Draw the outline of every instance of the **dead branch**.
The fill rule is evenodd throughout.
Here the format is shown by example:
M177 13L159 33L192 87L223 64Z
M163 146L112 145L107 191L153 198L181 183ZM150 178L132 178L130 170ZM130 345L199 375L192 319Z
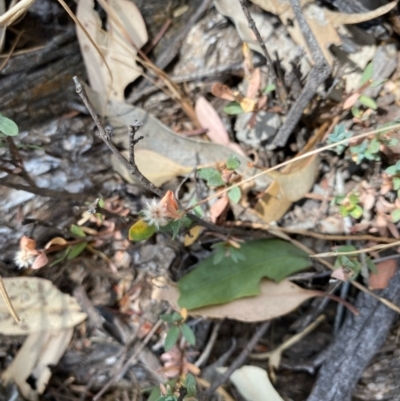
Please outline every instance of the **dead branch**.
M286 143L300 119L304 110L315 95L319 86L330 76L330 68L323 55L319 46L302 13L299 0L290 0L296 19L306 40L313 58L314 64L310 72L306 83L299 97L288 112L286 121L283 124L276 135L272 143L272 146L277 147L283 147Z

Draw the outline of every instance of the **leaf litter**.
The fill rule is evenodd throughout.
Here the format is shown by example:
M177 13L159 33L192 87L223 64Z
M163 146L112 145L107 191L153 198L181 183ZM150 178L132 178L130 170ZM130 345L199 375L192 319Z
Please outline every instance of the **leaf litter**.
M379 92L366 91L375 87L393 96L394 88L384 83L374 82L379 65L363 60L365 71L358 71L361 85L371 85L364 90L361 86L352 93L347 88L335 98L318 97L304 112L303 130L288 148L274 152L264 149L269 136L257 142L241 143L234 130L231 116L247 112L250 117L246 123L249 129L265 111L286 114L277 104L275 83L265 82L265 69L252 66L254 54L243 46L244 67L238 87L222 80L210 90L213 95L228 102L224 107L203 90L200 83L188 84L198 121L211 141L185 138L176 127L186 125L189 132L197 127L195 119L175 125L175 132L161 121L175 118L171 100L159 106L168 116L154 116L137 106L125 103L126 90L144 71L136 63L138 50L147 40L146 28L139 11L133 3L120 0L104 5L108 16L103 28L92 3L81 1L78 15L104 55L113 73L112 81L98 53L84 35L78 33L92 89L91 96L97 110L114 129L112 141L128 150L126 126L137 119L146 122L141 133L145 138L137 145L136 160L141 172L156 185L176 189L178 180L182 180L176 195L185 209L193 206L201 216L222 228L232 222L233 203L238 203L243 213L238 219L278 224L285 228L304 223L306 216L313 216L312 230L319 231L319 217L337 219L351 217L353 232L363 231L396 237L399 209L395 147L384 134L356 139L361 130L376 125L383 113ZM308 256L293 245L300 242L297 236L291 243L273 239L259 239L250 225L240 233L215 233L204 227L179 224L172 230L175 241L184 241L188 261L177 269L168 262L163 269L148 260L155 270L143 272L134 279L120 266L112 265L107 247L110 243L101 239L97 227L108 224L109 234L121 247L114 248L127 258L126 269L139 260L138 255L129 251L128 235L131 240L154 242L152 253L167 256L161 234L140 215L145 199L135 188L138 183L114 159L112 168L132 186L126 186L137 200L124 199L136 220L126 236L94 208L94 216L84 215L71 228L72 235L89 241L70 244L70 238L53 235L40 254L35 245L23 246L30 268L41 268L47 275L48 250L68 249L55 266L72 263L71 277L87 276L88 261L106 261L118 289L118 305L109 298L114 290L99 273L95 288L86 287L99 304L119 308L130 331L148 309L148 279L160 273L172 275L177 282L153 283L153 299L166 301L175 309L188 308L190 316L222 319L227 318L245 322L259 322L280 317L290 319L311 304L305 302L322 294L318 283L298 277L313 277L316 273L304 270L314 268ZM39 352L43 357L36 367L23 366L18 354L9 368L8 374L19 376L15 380L26 398L33 399L44 390L50 375L48 365L57 363L71 339L72 328L62 328L55 302L54 309L46 312L61 337L53 345L50 334L43 335ZM397 2L391 2L368 13L346 15L312 4L305 5L304 14L327 60L332 63L336 57L329 48L331 44L343 45L344 25L368 20L388 12ZM265 36L271 35L271 51L276 47L285 70L300 68L304 75L310 67L309 57L292 58L296 40L309 52L288 3L255 1L282 21L278 29L287 29L294 42L287 35L277 47L269 19L263 28ZM271 392L267 373L251 365L234 372L232 379L246 400ZM355 174L346 178L346 193L342 194L333 189L329 197L317 190L326 175L327 167L344 170L352 168L352 162L359 166ZM237 3L219 1L215 3L219 11L232 18L239 32L251 48L260 51ZM321 152L316 146L333 133L337 136L334 125L341 119L350 135L345 139L340 157ZM181 343L174 354L164 358L174 376L190 371L192 356ZM394 269L381 268L379 264L377 272L361 271L371 288L386 288ZM228 163L233 153L237 159L238 181L231 181L219 166ZM381 161L388 172L380 189L378 166L373 174L366 165ZM348 279L346 268L366 261L343 255L342 280ZM37 392L25 385L32 370L40 371ZM375 243L364 242L372 257L379 258L379 238L377 234ZM115 175L106 184L115 191L121 191L122 179ZM13 305L26 324L26 312L20 308L13 291L9 291ZM330 249L332 242L312 245L320 255ZM324 112L311 123L312 117L318 102L324 103ZM200 171L209 168L218 172L213 182ZM38 335L22 346L21 351L40 340ZM154 325L150 318L143 326L148 333ZM179 331L173 329L169 336L178 342ZM25 333L39 329L29 321L29 330L23 325ZM203 324L189 318L189 327ZM12 321L8 310L4 306L2 314ZM139 253L147 244L133 245ZM257 386L262 388L253 395L247 394ZM30 2L20 2L26 12ZM256 21L262 21L260 12L255 12ZM242 383L236 376L250 376ZM355 184L357 176L364 181L362 185ZM54 355L51 363L47 359L47 352ZM303 157L293 162L293 153ZM86 316L77 307L76 316ZM298 285L288 280L293 274ZM47 327L40 319L37 327ZM72 327L80 322L71 318ZM134 230L144 222L147 227ZM331 149L339 144L333 139ZM164 304L156 302L158 309ZM37 356L24 356L33 360ZM30 259L34 255L37 263Z

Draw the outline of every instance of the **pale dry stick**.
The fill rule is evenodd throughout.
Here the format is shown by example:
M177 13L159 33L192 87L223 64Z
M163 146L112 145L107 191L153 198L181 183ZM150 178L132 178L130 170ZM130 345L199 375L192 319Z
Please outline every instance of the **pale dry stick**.
M258 229L266 231L272 230L281 231L290 234L294 234L312 237L314 238L327 240L328 241L343 241L347 240L360 241L372 241L386 243L392 243L397 242L397 239L386 237L378 237L371 235L367 234L363 235L337 235L318 233L316 232L298 229L294 229L272 225L266 224L238 221L232 222L226 222L225 226L229 227L233 226L236 227L240 227L249 228L257 230Z
M110 77L111 83L113 82L113 76L110 68L105 57L101 51L83 25L65 2L64 0L57 0L65 10L71 18L78 26L84 33L86 35L90 42L96 50L105 64L106 67Z
M334 148L339 145L348 143L358 139L361 139L380 132L387 130L387 128L379 128L379 129L371 131L348 138L319 148L305 153L288 160L252 176L223 189L196 203L185 209L185 212L187 212L202 204L207 202L212 199L218 197L236 187L238 187L245 183L252 181L256 178L283 167L295 162L301 160L318 153ZM400 124L397 124L391 127L394 131L395 128L400 128Z
M16 323L19 323L21 321L16 311L15 310L9 297L3 281L3 279L0 275L0 293L10 313L14 319Z
M196 361L195 364L197 367L201 367L208 359L213 348L216 340L218 336L219 331L222 324L223 320L220 320L216 322L214 326L208 342L202 353Z
M226 390L222 387L218 387L215 392L222 396L223 397L225 401L235 401ZM198 377L196 377L196 382L202 386L202 387L209 388L211 384L206 380L202 378Z
M263 360L272 359L274 354L283 352L290 347L298 342L310 333L321 323L326 319L326 315L319 315L317 319L307 326L304 330L299 333L294 335L280 345L272 351L261 353L250 353L249 357L256 360Z
M159 319L137 349L129 359L125 363L120 370L116 372L113 376L106 384L92 399L94 401L98 401L103 394L111 387L118 378L124 375L132 364L135 363L139 355L158 329L164 322L160 319Z
M238 357L234 360L230 367L220 376L215 380L207 390L198 397L201 401L208 400L211 395L222 385L226 382L235 370L242 366L248 356L258 342L268 329L270 325L270 321L266 321L258 328L251 339L246 346L241 352Z
M367 248L359 250L342 252L331 252L316 254L311 254L310 257L315 258L335 257L345 255L352 255L359 254L387 249L398 246L400 246L400 241L395 241L395 242L388 244L381 244L377 245Z
M335 268L332 264L316 255L312 256L313 250L308 247L300 242L292 239L284 233L278 231L276 232L271 232L271 234L275 235L288 241L289 241L299 248L306 252L309 256L309 257L313 256L318 262L324 265L334 272ZM391 309L399 313L400 313L400 308L393 303L385 299L380 297L371 291L366 288L361 284L355 281L350 281L353 286L377 299ZM388 248L394 244L390 244L388 245L383 245Z

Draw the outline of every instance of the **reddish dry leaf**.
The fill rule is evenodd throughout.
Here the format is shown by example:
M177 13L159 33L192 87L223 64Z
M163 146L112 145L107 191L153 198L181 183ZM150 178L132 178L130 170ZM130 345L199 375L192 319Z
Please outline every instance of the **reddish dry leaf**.
M32 255L37 255L38 253L36 250L36 241L26 236L23 236L20 241L20 249Z
M196 102L195 109L196 115L202 127L208 129L207 135L213 142L224 145L229 145L230 139L228 133L221 119L216 111L212 105L201 95Z
M43 251L38 251L39 253L38 257L35 260L31 267L34 270L39 269L43 267L48 263L48 259L46 255Z
M356 92L349 96L344 102L342 108L343 110L347 110L354 106L354 105L357 101L360 96L360 93Z
M369 279L369 289L373 290L378 289L382 289L386 288L389 283L390 279L394 276L397 268L397 264L395 259L391 259L381 262L375 266L379 272L376 274L371 272Z
M235 97L231 89L227 86L220 83L216 83L212 86L211 91L211 93L216 97L224 99L230 101L235 101Z
M220 198L211 206L210 211L210 219L214 224L225 209L229 203L229 200L227 195L225 194Z
M252 73L250 78L248 84L246 95L247 98L251 99L255 99L257 96L259 92L261 84L261 72L259 68L256 68Z

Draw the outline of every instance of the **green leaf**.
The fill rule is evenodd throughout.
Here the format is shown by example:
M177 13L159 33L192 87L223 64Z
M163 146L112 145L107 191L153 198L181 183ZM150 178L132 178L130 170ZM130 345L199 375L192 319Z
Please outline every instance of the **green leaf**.
M74 259L80 255L85 249L87 245L87 243L85 242L83 243L77 244L72 246L69 248L70 250L68 253L67 259L70 260Z
M368 108L375 110L378 108L378 107L375 101L371 98L364 95L361 95L358 100L361 104Z
M363 72L362 76L360 80L360 86L361 86L368 82L367 81L371 80L373 72L373 64L371 61L366 67Z
M378 274L378 271L376 266L374 262L368 257L366 259L366 264L368 268L372 273L377 274Z
M243 109L242 108L238 102L234 101L229 103L223 108L223 111L227 114L232 115L236 115L244 113Z
M4 135L9 136L14 136L18 135L19 131L18 127L15 122L2 115L0 115L0 130Z
M353 117L357 118L361 118L361 112L359 108L355 106L354 105L351 109L351 114L352 112Z
M350 194L348 197L348 199L351 205L355 205L359 203L359 197L355 194Z
M350 211L350 214L353 218L358 219L363 216L363 210L361 206L357 205Z
M400 189L400 177L394 177L392 181L393 185L393 189L396 191Z
M164 348L166 352L173 348L177 341L178 341L180 333L180 328L177 326L172 326L168 331L166 336L164 344Z
M162 314L161 316L160 314L160 319L167 323L171 324L175 323L174 322L172 315L173 314Z
M196 396L197 392L196 385L196 381L193 375L191 374L187 374L184 386L186 387L187 391L187 395L188 397L192 397Z
M175 312L172 314L172 318L173 322L179 322L183 320L183 319L182 315L177 312Z
M213 255L198 264L197 268L182 278L179 282L179 288L181 295L178 302L180 306L189 309L193 309L208 305L227 303L238 298L259 294L259 282L263 276L276 281L280 281L291 274L312 266L307 254L290 243L277 239L252 240L242 244L240 250L246 259L235 264L228 258L224 258L216 267L213 263Z
M129 240L134 241L141 241L149 239L157 230L155 226L150 225L147 223L142 219L140 219L130 227L128 235Z
M378 138L374 137L370 142L367 148L367 151L371 153L378 153L380 149L380 143L378 139Z
M189 228L192 224L192 220L188 217L186 215L181 218L182 219L172 221L165 226L160 228L161 233L162 232L167 232L171 231L172 233L172 239L175 239L179 233L182 227Z
M387 145L389 147L393 147L398 145L399 144L399 140L395 138L390 138L387 142L386 146Z
M225 247L223 248L218 248L216 252L214 253L213 258L213 265L217 265L218 264L225 258L225 254L226 252Z
M226 168L229 170L235 170L239 168L240 164L241 164L239 158L233 155L230 155L226 163Z
M74 224L72 224L70 230L72 234L76 236L81 238L86 237L86 235L82 228Z
M49 266L50 267L52 267L56 265L62 261L67 257L69 252L69 248L68 248L64 251L66 252L63 252L62 256L52 262Z
M347 217L349 215L349 211L346 206L342 205L339 206L339 210L340 214L344 217Z
M223 186L226 184L225 183L222 179L221 174L219 171L214 168L205 168L198 170L198 177L203 179L206 180L208 185L214 187Z
M160 389L160 385L159 387L158 385L151 388L151 392L147 401L159 401L160 399L160 397L162 397ZM177 379L172 379L163 384L166 386L164 387L168 388L168 386L172 389L174 389L177 381Z
M370 88L375 88L383 84L387 81L387 79L383 79L385 80L374 81L370 84Z
M385 172L390 175L396 175L397 173L397 169L396 165L392 165L385 169Z
M392 211L391 214L392 219L393 223L396 223L400 221L400 209L396 209Z
M234 187L228 191L228 196L230 200L236 204L240 201L241 195L241 191L239 187Z
M195 345L196 341L195 335L194 334L192 330L188 325L184 323L181 327L182 332L183 336L190 345Z
M272 83L268 84L265 88L264 87L263 94L268 94L276 89L276 85Z

